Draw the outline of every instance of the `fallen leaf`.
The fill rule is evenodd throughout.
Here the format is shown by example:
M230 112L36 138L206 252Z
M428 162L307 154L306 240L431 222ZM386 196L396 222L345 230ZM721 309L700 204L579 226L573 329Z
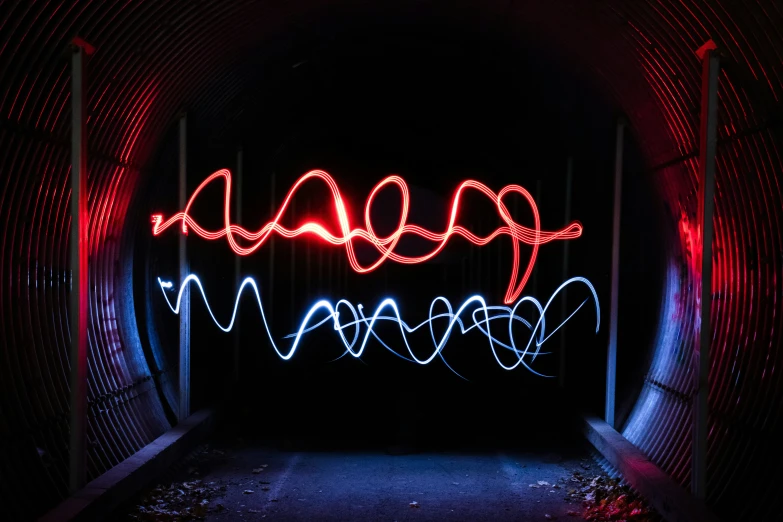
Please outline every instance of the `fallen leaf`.
M415 500L408 505L412 508L418 508L421 506Z
M250 494L254 493L254 490L247 489L243 491L243 494Z
M537 484L540 486L549 486L550 484L546 481L537 481Z

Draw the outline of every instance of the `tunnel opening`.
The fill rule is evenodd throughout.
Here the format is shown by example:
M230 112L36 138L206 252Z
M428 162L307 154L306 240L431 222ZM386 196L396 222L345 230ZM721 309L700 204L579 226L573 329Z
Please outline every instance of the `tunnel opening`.
M521 184L535 197L544 230L564 228L567 162L573 161L573 206L571 217L584 225L584 237L572 241L568 271L563 273L563 243L542 245L534 273L524 292L544 302L568 276L584 276L596 286L604 316L598 334L594 336L594 310L581 310L563 331L574 336L566 357L567 391L558 384L557 337L550 339L540 375L499 369L484 338L469 335L449 341L448 356L454 367L433 364L423 367L397 359L374 340L360 362L349 357L329 363L346 351L334 333L319 331L306 338L295 360L282 361L270 348L255 303L243 298L239 312L241 359L240 391L232 394L234 415L256 436L298 440L305 445L375 445L393 442L400 432L414 429L424 445L477 446L520 444L572 431L567 424L576 410L602 409L612 203L613 143L617 110L552 51L527 44L501 32L477 32L434 16L330 15L249 53L258 78L227 123L196 123L189 136L190 191L217 168L237 169L237 148L243 149L243 220L254 231L277 210L290 186L305 172L322 168L335 177L348 204L352 223L361 223L364 200L376 182L393 173L407 179L411 192L411 222L436 230L446 229L450 196L463 179L476 179L496 190L507 184ZM456 303L478 292L492 304L501 304L511 269L511 241L501 237L480 250L459 237L435 259L413 267L389 262L371 274L356 274L347 264L342 247L326 246L319 240L275 238L275 245L243 258L242 275L256 277L275 338L295 332L307 308L319 298L344 298L372 309L388 295L415 324L425 319L435 296L444 296ZM650 274L634 292L639 301L627 323L639 347L621 360L621 391L641 386L639 371L652 348L641 331L653 332L657 323L659 268L651 258L663 249L654 227L658 195L646 179L641 156L629 137L627 161L632 172L625 193L630 206L627 264ZM158 294L154 278L176 279L176 236L149 238L149 225L142 219L135 250L137 313L153 316L147 352L176 348L179 324ZM203 406L232 389L232 338L215 327L199 296L192 297L193 401ZM199 275L215 313L228 321L236 293L234 254L225 242L212 242L189 238L191 272ZM156 163L140 216L176 209L177 135L172 130ZM326 188L316 186L294 198L291 215L335 224ZM485 235L501 221L490 203L467 196L464 224ZM207 226L222 227L223 186L210 187L192 211ZM391 232L399 215L399 196L389 189L378 196L372 217L382 235ZM389 345L405 346L395 327L382 332ZM400 247L408 255L419 255L424 245L404 240ZM514 202L520 224L531 221L530 211ZM585 297L578 292L569 299L569 315ZM426 335L412 338L412 345L431 344ZM371 249L358 253L372 261L379 255ZM555 325L562 321L557 310L548 314Z
M564 227L565 173L572 158L573 188L570 218L583 224L583 236L569 242L569 274L586 276L595 286L602 311L601 329L593 336L589 309L581 310L564 329L567 351L565 393L553 379L499 369L480 336L455 337L446 350L464 380L437 363L422 367L400 360L373 341L362 362L345 357L332 332L313 332L294 359L283 362L267 345L251 302L240 307L240 379L234 383L234 337L219 330L198 299L192 303L193 408L221 401L244 432L314 446L360 445L381 446L415 424L424 446L455 448L525 446L562 432L563 408L602 413L608 318L615 124L621 115L627 120L623 173L616 429L685 490L690 488L694 397L699 355L699 154L701 67L697 51L708 41L720 56L710 345L707 504L734 519L770 518L774 513L775 484L754 481L780 468L781 350L781 126L781 12L775 2L654 1L642 4L610 1L594 5L554 1L440 4L436 2L297 2L274 8L251 1L154 4L10 2L0 25L0 227L3 244L0 286L0 498L20 520L36 516L69 495L70 300L74 268L69 257L71 109L71 45L76 37L97 50L87 61L88 298L86 477L99 477L178 424L177 319L167 307L156 278L176 279L177 233L152 237L150 215L177 212L178 117L187 114L188 191L220 167L237 171L240 147L244 177L242 222L263 223L294 181L311 168L324 168L339 182L356 222L371 186L392 172L410 184L413 222L442 227L447 201L459 180L473 178L495 189L517 182L534 194L545 230ZM457 238L434 261L414 266L387 263L373 274L355 275L338 249L307 241L276 240L272 276L268 248L244 260L240 271L260 281L278 337L290 333L315 298L344 296L370 307L389 292L407 316L424 319L433 296L442 294L454 302L479 291L501 302L510 271L508 239L475 249ZM188 238L189 256L220 316L229 315L235 287L235 257L225 243ZM527 290L544 299L563 281L561 241L543 245ZM493 210L477 197L465 203L471 227L486 232L496 225ZM211 186L193 212L211 226L220 224L220 190ZM388 190L378 197L375 220L384 231L397 213L397 195ZM309 189L297 203L297 213L323 216L323 192ZM553 353L537 360L544 372L557 375L558 334L548 341ZM578 306L581 296L569 291L568 307ZM737 507L733 497L758 499Z

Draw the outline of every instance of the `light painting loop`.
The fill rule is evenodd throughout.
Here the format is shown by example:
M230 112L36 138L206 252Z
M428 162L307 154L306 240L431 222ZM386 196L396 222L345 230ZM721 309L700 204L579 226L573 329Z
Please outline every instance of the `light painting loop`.
M335 180L324 170L311 170L298 179L286 195L279 210L272 220L253 232L231 222L230 202L231 198L231 172L224 168L212 174L197 187L183 211L175 214L166 221L158 214L152 216L153 234L157 235L179 222L183 233L193 232L204 239L215 240L226 237L231 248L237 255L249 255L263 246L273 232L290 240L304 234L314 235L335 246L344 246L350 266L357 273L372 272L388 259L401 264L418 264L437 256L445 247L451 237L455 235L463 237L475 245L484 246L499 236L506 235L512 237L513 259L510 280L504 299L505 304L514 303L520 295L531 274L540 245L556 240L567 240L579 237L582 232L582 225L575 222L558 231L550 232L541 230L537 205L527 190L517 185L508 185L496 193L480 182L468 180L461 183L453 196L448 224L443 232L434 232L407 222L410 206L410 196L407 184L401 177L394 175L386 177L373 188L365 202L364 227L352 227L344 201ZM326 184L331 194L339 231L333 234L322 224L309 220L294 229L285 228L280 223L292 198L305 183L319 180ZM475 234L458 224L461 197L468 188L483 194L495 204L499 215L506 224L484 237ZM223 227L213 231L203 228L189 213L200 192L212 182L220 179L225 181ZM371 205L378 192L387 186L396 186L400 192L402 206L397 229L386 237L380 237L375 233L370 216ZM530 206L534 220L534 229L515 223L503 199L512 192L521 195ZM420 237L436 244L431 251L421 256L404 256L395 252L395 248L405 234ZM363 267L357 259L354 243L358 239L373 245L380 254L379 259ZM520 247L522 243L532 246L532 251L524 272L520 275ZM249 245L241 246L237 238Z

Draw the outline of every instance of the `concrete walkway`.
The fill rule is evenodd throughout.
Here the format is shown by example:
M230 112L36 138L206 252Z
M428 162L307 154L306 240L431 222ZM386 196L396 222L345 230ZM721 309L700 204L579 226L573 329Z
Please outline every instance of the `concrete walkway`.
M586 474L598 473L598 468L581 453L573 453L565 458L556 453L421 454L393 456L378 452L285 452L254 447L238 447L196 471L192 467L175 480L192 480L196 478L221 490L218 496L210 500L206 521L253 520L329 521L364 520L490 520L494 521L572 519L568 512L581 512L580 504L566 500L567 481L574 469Z

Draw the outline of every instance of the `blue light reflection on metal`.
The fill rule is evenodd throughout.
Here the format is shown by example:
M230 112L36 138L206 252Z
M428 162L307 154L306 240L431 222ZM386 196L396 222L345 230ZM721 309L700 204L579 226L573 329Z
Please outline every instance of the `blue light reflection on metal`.
M597 295L593 286L587 279L580 277L570 278L558 287L543 306L534 297L524 296L512 306L489 306L480 295L474 295L465 300L454 312L450 301L444 297L438 296L431 302L428 319L412 327L402 320L396 302L391 298L383 299L370 317L365 316L363 304L355 305L342 298L334 305L326 299L319 300L308 310L296 333L288 334L282 339L293 339L288 351L281 350L275 342L265 315L258 286L253 278L248 277L243 280L237 293L231 318L225 327L214 315L200 280L196 275L191 274L185 278L177 294L176 304L172 304L167 291L174 291L173 283L157 279L164 297L172 311L178 315L184 288L193 282L198 287L210 316L218 327L225 332L230 332L235 322L241 296L246 287L251 288L255 296L266 332L275 351L284 360L289 360L294 355L304 335L331 321L346 350L340 357L348 355L358 358L363 354L371 335L392 353L406 360L423 365L430 364L437 356L453 371L443 356L443 350L457 324L462 335L475 328L486 337L495 360L504 370L512 370L521 365L536 375L550 377L533 370L525 359L532 363L538 356L549 352L541 352L541 346L589 301L590 297L586 299L552 331L546 334L546 312L557 295L567 286L574 283L582 283L588 288L595 306L597 333L600 323L600 309ZM380 321L389 321L397 324L410 357L396 351L378 336L373 327ZM408 335L424 327L428 325L434 350L427 358L418 358L409 344ZM531 332L524 349L519 349L515 341L513 325L518 321ZM503 342L492 335L491 322L499 320L508 320L508 342ZM517 314L519 307L526 302L530 303L537 311L535 323ZM434 321L448 319L445 333L438 340L434 328ZM501 348L514 354L516 360L511 364L504 363L499 356L497 348ZM346 308L353 319L343 324L340 320L340 307ZM316 313L323 310L327 315L319 321L311 324ZM446 312L434 314L435 307L441 302ZM474 307L469 316L471 323L461 317L472 306ZM344 329L353 329L352 340L346 337ZM363 326L367 328L356 350ZM390 309L394 315L381 315L385 309Z

